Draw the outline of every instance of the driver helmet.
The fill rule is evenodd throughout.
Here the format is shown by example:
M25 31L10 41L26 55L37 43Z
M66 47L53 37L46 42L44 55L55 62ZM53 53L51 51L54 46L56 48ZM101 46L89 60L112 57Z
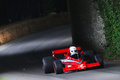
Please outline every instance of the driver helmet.
M70 49L70 54L71 56L77 54L78 54L77 48L74 46L70 46L69 51Z

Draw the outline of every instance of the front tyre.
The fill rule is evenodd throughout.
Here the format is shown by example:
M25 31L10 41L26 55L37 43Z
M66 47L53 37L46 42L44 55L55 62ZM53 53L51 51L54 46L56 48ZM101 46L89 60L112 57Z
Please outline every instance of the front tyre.
M62 62L60 61L54 61L55 68L55 72L56 74L60 74L63 73L63 69Z
M44 57L42 60L44 73L50 73L54 72L53 65L54 58L50 56L51 57Z
M99 68L103 68L104 66L102 55L98 54L97 53L94 57L96 62L99 62L100 64Z

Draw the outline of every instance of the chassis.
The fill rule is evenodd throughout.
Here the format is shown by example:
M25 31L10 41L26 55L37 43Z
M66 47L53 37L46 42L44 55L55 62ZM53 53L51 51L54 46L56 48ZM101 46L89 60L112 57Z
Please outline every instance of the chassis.
M60 74L65 72L68 71L77 70L81 70L94 67L103 67L103 59L101 55L100 54L96 54L96 55L92 52L94 51L84 51L86 52L81 51L81 47L76 47L79 53L79 55L77 55L77 58L70 57L69 54L70 56L69 48L64 49L54 50L52 52L52 56L46 57L45 56L42 60L43 64L43 69L45 73L50 73L55 72L56 74ZM58 59L55 55L56 55L59 54L64 54L64 57L62 59Z

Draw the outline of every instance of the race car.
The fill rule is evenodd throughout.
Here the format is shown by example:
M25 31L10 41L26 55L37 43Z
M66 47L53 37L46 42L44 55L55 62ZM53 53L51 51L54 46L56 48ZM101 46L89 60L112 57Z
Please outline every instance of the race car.
M53 50L52 52L52 56L44 57L42 60L44 73L51 73L55 72L56 74L60 74L68 71L79 70L83 70L89 68L96 67L100 67L101 69L104 65L102 56L99 54L94 54L94 52L92 51L81 51L81 47L70 46L70 48L61 49L57 50ZM55 56L59 54L64 54L64 57L60 59L59 59Z

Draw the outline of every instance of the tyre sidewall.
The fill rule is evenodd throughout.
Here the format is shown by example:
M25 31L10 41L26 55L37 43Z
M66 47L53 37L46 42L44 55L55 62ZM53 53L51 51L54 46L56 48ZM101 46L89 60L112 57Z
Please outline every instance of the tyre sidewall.
M43 69L45 73L50 73L54 72L53 65L54 58L50 56L49 57L45 57L42 59L43 65Z

